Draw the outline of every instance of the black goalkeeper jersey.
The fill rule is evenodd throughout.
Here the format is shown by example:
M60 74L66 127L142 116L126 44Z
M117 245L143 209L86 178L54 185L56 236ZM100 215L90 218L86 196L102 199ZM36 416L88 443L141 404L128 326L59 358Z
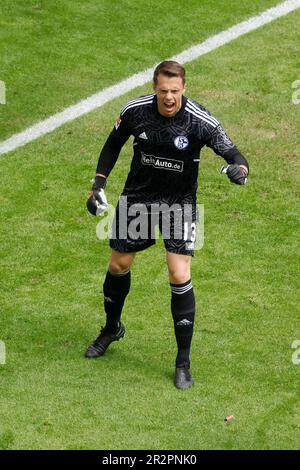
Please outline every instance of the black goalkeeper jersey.
M116 161L122 147L131 134L134 138L133 145L133 156L129 173L124 188L123 194L159 194L164 195L185 194L196 190L201 148L205 145L212 148L216 154L221 156L229 163L236 163L248 165L246 160L239 152L218 121L200 104L183 96L181 110L173 117L165 117L158 113L156 94L150 94L131 101L125 105L115 125L101 152L98 163L97 172L108 176Z

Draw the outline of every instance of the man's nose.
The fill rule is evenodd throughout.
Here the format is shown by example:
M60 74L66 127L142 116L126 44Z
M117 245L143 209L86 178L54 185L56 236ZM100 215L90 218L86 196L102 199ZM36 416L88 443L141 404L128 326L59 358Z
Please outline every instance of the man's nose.
M166 98L168 99L172 99L172 94L170 90L167 92Z

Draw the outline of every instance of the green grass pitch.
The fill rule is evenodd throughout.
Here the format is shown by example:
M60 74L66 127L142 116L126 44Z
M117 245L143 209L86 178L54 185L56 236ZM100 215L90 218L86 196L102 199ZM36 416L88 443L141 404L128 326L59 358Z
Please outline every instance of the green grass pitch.
M292 103L292 83L299 78L299 29L300 11L298 10L186 65L187 75L187 96L198 100L218 118L252 166L247 187L234 186L218 173L223 160L205 149L200 166L198 200L205 205L205 243L193 260L193 282L198 306L192 349L192 364L196 385L188 391L178 391L173 385L175 343L169 303L170 294L162 242L137 256L132 273L132 289L126 303L123 316L127 331L124 340L112 345L103 359L88 361L82 355L104 321L102 306L102 285L110 252L107 241L98 241L95 231L97 221L86 212L85 203L100 149L124 102L152 90L150 83L61 128L0 158L0 341L6 342L6 364L0 364L0 449L297 449L300 441L300 366L292 363L292 342L300 339L299 314L299 106ZM0 7L0 79L6 83L7 104L0 106L0 141L91 94L211 36L271 6L277 1L183 1L95 0L82 1L2 0ZM115 204L130 165L131 145L127 143L106 186L109 202ZM226 424L223 417L233 414L236 419Z

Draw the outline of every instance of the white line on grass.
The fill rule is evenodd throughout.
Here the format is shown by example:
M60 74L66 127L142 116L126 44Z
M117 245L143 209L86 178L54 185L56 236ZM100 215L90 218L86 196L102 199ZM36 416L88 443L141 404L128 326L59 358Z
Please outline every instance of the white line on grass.
M13 135L6 140L0 143L0 155L9 152L34 140L47 133L49 133L62 125L79 117L132 90L137 87L145 84L152 79L153 67L151 67L99 92L96 93L72 106L67 107L64 111L57 113L50 117L28 128L22 132ZM300 0L287 0L265 11L260 14L238 24L209 38L204 42L194 46L171 58L183 64L196 59L203 55L220 47L239 37L264 25L297 9L300 8Z

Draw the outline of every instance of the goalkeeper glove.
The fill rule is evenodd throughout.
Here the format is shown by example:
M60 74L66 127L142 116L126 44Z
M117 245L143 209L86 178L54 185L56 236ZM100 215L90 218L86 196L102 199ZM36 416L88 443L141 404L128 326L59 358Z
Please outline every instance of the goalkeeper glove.
M227 166L222 166L221 169L221 173L226 173L231 182L235 183L236 184L242 185L247 183L247 174L246 170L239 165L237 164L230 164Z
M92 192L90 194L86 204L88 210L91 214L95 216L99 215L107 209L108 205L107 199L105 194L104 189L106 178L98 175L96 175L92 188Z

